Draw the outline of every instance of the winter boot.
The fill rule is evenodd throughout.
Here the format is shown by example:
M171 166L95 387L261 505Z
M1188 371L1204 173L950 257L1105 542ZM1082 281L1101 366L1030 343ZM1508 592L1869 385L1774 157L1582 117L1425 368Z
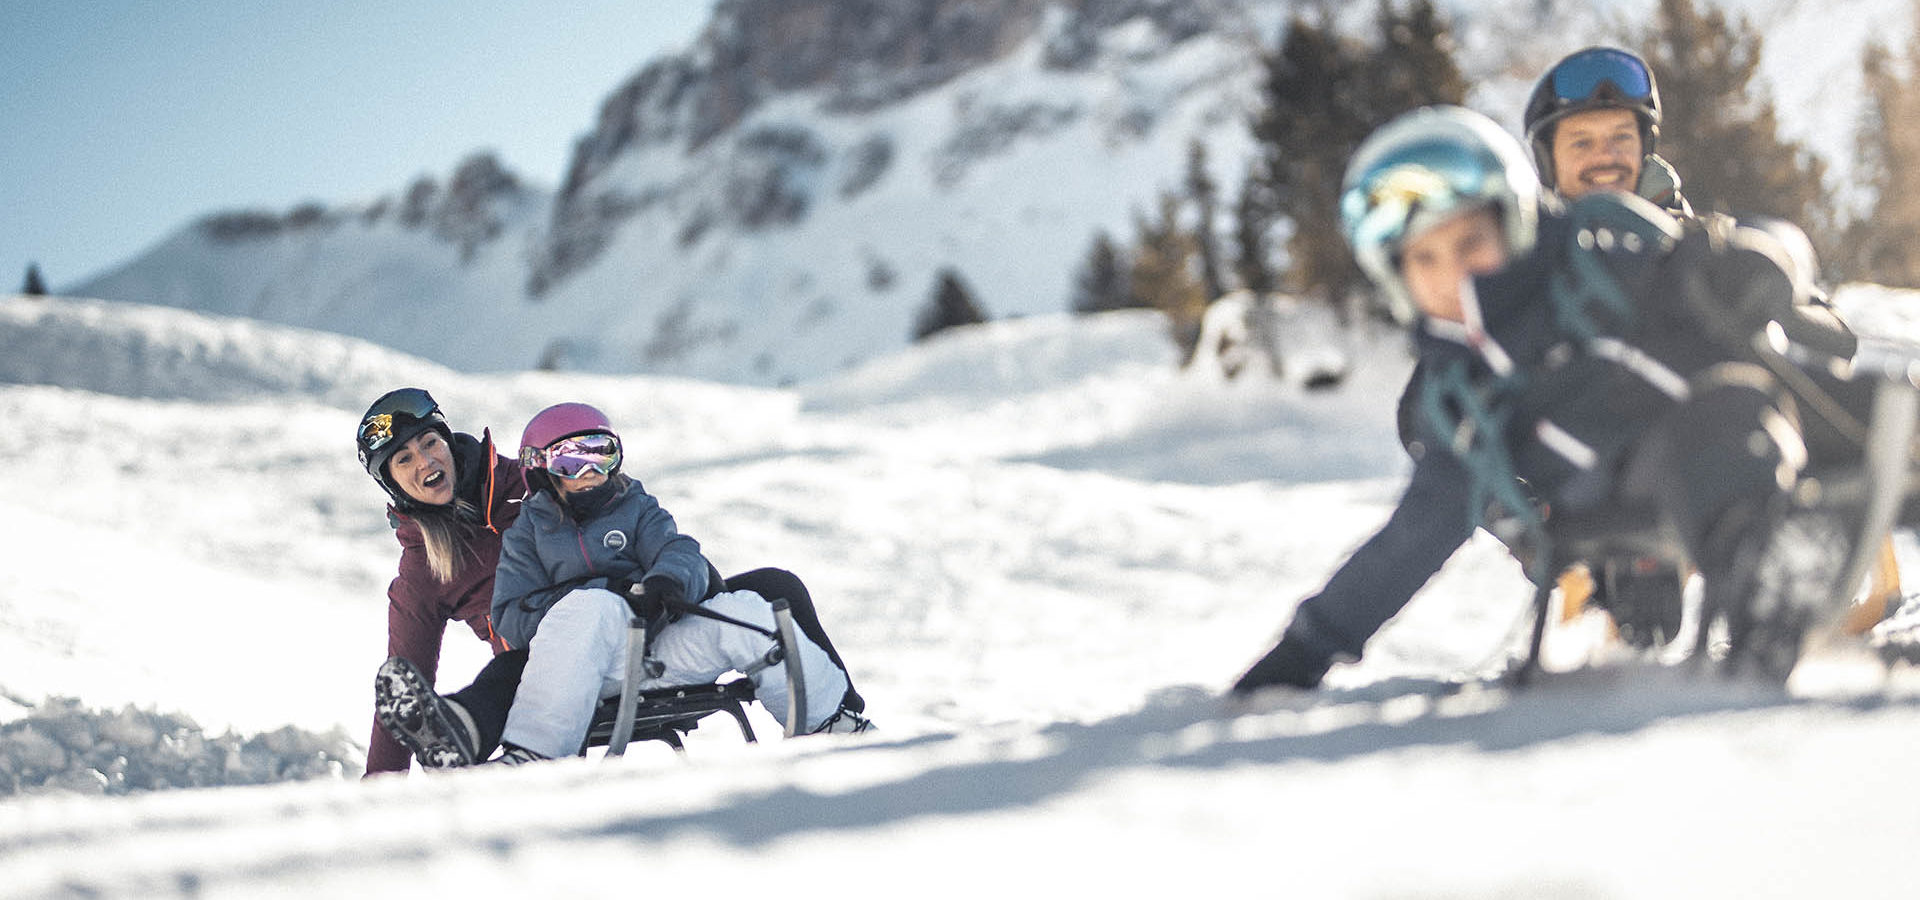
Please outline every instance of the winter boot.
M476 762L477 729L471 717L458 703L440 697L417 667L403 657L392 657L381 666L376 677L376 718L384 729L411 752L425 769L436 769L469 766Z
M1231 694L1244 697L1268 687L1285 686L1310 690L1318 687L1323 677L1331 667L1333 660L1308 648L1305 643L1294 635L1290 624L1288 633L1264 656L1248 669L1231 688Z
M1651 557L1630 559L1609 559L1603 566L1593 601L1609 613L1623 641L1636 650L1662 647L1678 633L1683 617L1683 599L1687 573L1673 562Z
M547 756L509 742L501 744L501 754L485 763L490 766L515 766L550 760Z
M1714 603L1726 616L1729 644L1727 667L1730 675L1746 670L1769 682L1784 684L1798 661L1806 637L1815 628L1827 625L1844 612L1845 597L1836 602L1837 585L1836 564L1847 557L1853 539L1841 516L1817 509L1789 512L1763 534L1753 535L1742 549L1733 577L1725 577Z
M878 730L874 724L859 711L843 704L837 711L811 732L813 734L822 734L837 733L854 734Z

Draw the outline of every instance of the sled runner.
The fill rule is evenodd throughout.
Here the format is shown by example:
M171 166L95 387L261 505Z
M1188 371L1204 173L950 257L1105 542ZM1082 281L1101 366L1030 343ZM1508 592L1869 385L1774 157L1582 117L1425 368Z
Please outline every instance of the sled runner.
M807 711L807 676L800 665L781 665L817 650L844 674L844 664L821 622L809 591L797 576L778 568L762 568L724 579L714 573L712 581L729 591L751 593L767 603L767 618L750 609L744 622L708 606L676 597L649 595L642 585L615 580L607 586L628 605L629 640L621 693L597 703L574 755L585 755L591 747L606 747L609 755L621 755L634 740L658 741L684 752L683 737L715 712L730 715L747 743L758 742L744 708L766 686L766 668L779 665L788 696L785 712L786 736L809 732L859 733L873 727L864 714L867 705L849 678L836 706L823 720ZM528 652L522 649L495 656L471 687L444 697L436 693L431 679L404 657L392 656L381 667L374 684L376 720L427 769L457 768L482 763L499 743ZM653 637L678 619L701 617L767 638L764 650L750 650L732 670L745 677L677 685L661 678L667 667L652 656ZM546 590L570 590L599 577L586 575ZM746 637L746 648L756 647L755 638Z
M1672 539L1661 530L1657 513L1650 507L1619 506L1599 511L1555 516L1549 532L1535 537L1534 553L1544 554L1543 566L1528 565L1537 580L1532 609L1532 626L1526 655L1511 675L1517 685L1526 685L1539 672L1547 625L1552 617L1552 596L1561 580L1539 577L1542 572L1563 572L1582 561L1622 559L1657 559L1677 566L1685 561ZM1679 591L1648 600L1653 602L1629 606L1635 598L1622 592L1608 591L1605 608L1624 637L1639 647L1674 638L1680 623ZM1604 573L1593 573L1594 578L1604 578Z
M620 695L603 700L596 709L579 754L584 755L591 747L604 746L609 756L622 756L629 743L638 740L662 741L677 752L684 752L683 736L709 715L724 712L732 717L746 742L758 742L745 713L744 704L754 698L751 677L764 669L798 657L797 633L790 604L784 597L771 600L777 627L772 631L715 613L691 602L679 604L671 611L717 619L732 625L767 634L775 644L740 677L724 682L640 690L637 685L660 672L658 663L650 659L649 622L661 619L658 608L647 606L643 593L624 596L633 612L629 622L629 652L624 686ZM806 720L804 672L799 664L783 666L789 695L786 736L793 736Z

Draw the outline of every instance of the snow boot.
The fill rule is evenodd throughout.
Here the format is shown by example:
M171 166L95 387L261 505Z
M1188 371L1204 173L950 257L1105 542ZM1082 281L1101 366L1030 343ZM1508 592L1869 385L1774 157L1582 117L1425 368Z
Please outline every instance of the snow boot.
M501 744L501 751L500 755L486 762L490 766L516 766L550 760L547 756L509 742Z
M1755 535L1741 553L1737 577L1719 579L1739 592L1718 597L1715 604L1727 615L1729 650L1726 661L1729 675L1748 670L1766 682L1784 684L1800 657L1804 642L1811 630L1831 624L1845 609L1835 603L1837 583L1834 561L1845 559L1851 548L1851 532L1839 515L1819 510L1790 511L1762 535Z
M1309 690L1317 688L1332 664L1332 659L1307 648L1304 642L1294 636L1290 625L1289 631L1276 646L1246 671L1231 688L1231 695L1246 696L1268 687L1285 686Z
M456 702L440 697L417 667L403 657L389 658L379 669L375 684L377 720L386 731L410 751L426 770L469 766L476 762L477 729L470 715Z
M864 716L861 711L853 709L848 705L843 704L838 710L810 733L815 734L825 734L834 733L855 734L878 730L871 720Z
M1609 559L1602 567L1593 602L1608 612L1622 640L1630 647L1641 650L1662 647L1679 632L1683 616L1683 599L1687 572L1673 562L1650 557L1630 559Z

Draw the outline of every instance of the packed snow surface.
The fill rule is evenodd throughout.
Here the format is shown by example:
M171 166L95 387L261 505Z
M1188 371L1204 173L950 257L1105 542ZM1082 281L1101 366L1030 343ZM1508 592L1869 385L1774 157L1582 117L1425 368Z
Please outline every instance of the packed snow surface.
M651 377L462 374L349 339L171 310L72 300L0 299L0 506L8 546L0 572L0 721L71 698L92 708L190 716L208 735L298 729L358 752L370 725L370 677L384 654L385 588L398 554L376 486L355 466L350 435L365 403L395 385L429 387L457 427L514 447L522 422L547 403L581 399L606 409L629 443L629 465L727 573L774 564L805 577L881 729L873 735L783 741L761 712L757 745L713 724L693 733L686 759L649 745L622 759L360 780L356 757L307 782L99 796L78 781L0 799L0 897L379 897L672 895L1137 896L1221 893L1311 897L1911 897L1920 887L1920 783L1907 775L1920 725L1913 674L1836 658L1784 690L1700 678L1649 659L1584 668L1580 628L1557 633L1548 677L1519 693L1482 677L1512 650L1529 590L1498 543L1477 537L1326 691L1228 707L1220 691L1270 643L1293 609L1387 515L1406 473L1390 414L1409 361L1397 340L1352 337L1353 371L1337 390L1181 371L1154 315L1029 319L964 330L838 376L777 390ZM464 684L486 651L461 626L449 631L442 681ZM1913 305L1913 295L1859 288L1841 302Z

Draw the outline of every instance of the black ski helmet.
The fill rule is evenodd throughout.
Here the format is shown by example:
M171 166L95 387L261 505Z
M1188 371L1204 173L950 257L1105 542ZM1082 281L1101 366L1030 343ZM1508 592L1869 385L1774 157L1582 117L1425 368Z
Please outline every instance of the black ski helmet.
M1642 154L1654 154L1661 120L1661 104L1655 76L1642 58L1631 52L1613 47L1593 46L1568 55L1546 71L1532 90L1523 115L1524 134L1530 143L1541 182L1551 188L1555 182L1552 152L1553 126L1563 118L1576 113L1600 109L1626 109L1634 112L1639 123Z
M419 504L392 482L386 466L392 455L414 437L427 430L436 430L451 444L452 434L436 402L426 390L417 388L402 388L390 392L375 400L362 417L356 435L358 457L363 467L398 505L405 506Z

